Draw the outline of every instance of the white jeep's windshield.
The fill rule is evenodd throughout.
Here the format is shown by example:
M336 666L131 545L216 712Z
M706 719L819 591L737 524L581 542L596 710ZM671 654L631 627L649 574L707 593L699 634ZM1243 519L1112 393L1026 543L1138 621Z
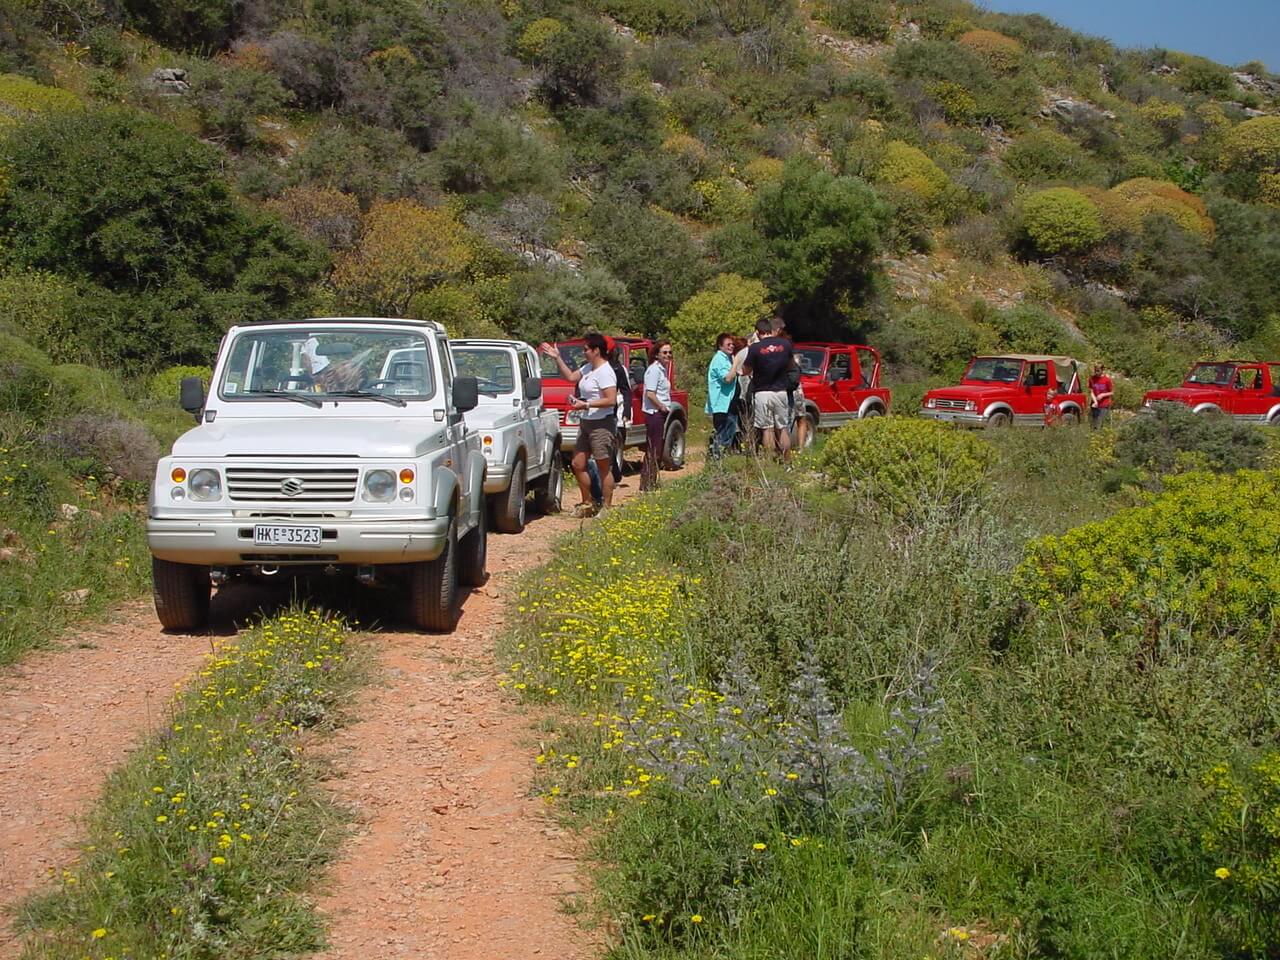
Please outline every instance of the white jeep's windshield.
M218 390L221 399L230 401L278 398L301 401L315 406L326 397L379 400L398 403L430 399L436 389L425 338L419 334L385 330L303 327L241 332L233 342Z
M963 380L970 381L1000 383L1018 383L1022 367L1022 360L1010 358L1001 358L981 357L974 360L964 375Z
M515 392L516 386L515 367L511 353L507 349L451 345L456 373L461 376L473 376L477 378L479 393L494 396L508 395Z
M1225 386L1230 382L1234 369L1234 365L1226 363L1203 363L1195 365L1186 378L1186 382L1195 384Z
M586 362L584 345L580 343L574 344L557 344L561 356L568 367L572 370L580 369ZM561 378L561 374L554 358L543 355L540 358L541 375L545 378Z

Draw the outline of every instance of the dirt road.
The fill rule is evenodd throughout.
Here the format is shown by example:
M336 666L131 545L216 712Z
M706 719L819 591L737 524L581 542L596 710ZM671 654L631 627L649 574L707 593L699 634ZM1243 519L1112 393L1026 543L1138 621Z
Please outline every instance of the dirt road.
M481 960L551 957L573 960L599 952L561 907L581 885L571 844L546 817L542 801L529 797L533 731L526 713L498 688L493 646L503 623L505 601L520 575L548 559L553 542L582 525L567 515L540 517L532 514L524 535L489 537L489 582L466 599L459 628L445 637L386 627L368 635L380 673L353 709L355 721L334 737L335 768L343 774L329 785L357 814L357 832L321 887L321 907L331 923L331 960ZM58 650L35 653L0 676L0 955L15 952L10 909L73 857L79 818L91 810L107 773L162 720L171 691L195 670L212 637L161 634L148 601L126 604L111 623L84 630ZM289 599L260 588L236 585L214 596L211 632L228 636L258 612ZM635 495L639 477L631 474L618 491L618 502ZM566 505L577 496L566 489Z

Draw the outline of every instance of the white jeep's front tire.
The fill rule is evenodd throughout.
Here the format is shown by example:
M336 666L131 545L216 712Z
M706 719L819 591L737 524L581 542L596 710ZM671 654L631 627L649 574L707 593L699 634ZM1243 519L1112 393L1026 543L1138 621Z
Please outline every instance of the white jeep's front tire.
M152 557L154 605L158 618L164 628L170 630L193 630L201 628L207 623L212 589L207 566L180 563Z

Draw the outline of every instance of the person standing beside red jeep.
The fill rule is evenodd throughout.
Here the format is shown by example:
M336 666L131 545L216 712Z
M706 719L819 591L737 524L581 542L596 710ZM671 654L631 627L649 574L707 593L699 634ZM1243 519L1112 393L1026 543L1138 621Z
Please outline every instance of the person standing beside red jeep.
M1098 429L1108 416L1112 404L1113 390L1113 383L1111 378L1105 374L1104 366L1100 363L1096 363L1093 368L1089 383L1090 417L1092 429Z
M579 396L569 398L569 408L579 412L581 421L571 465L580 490L581 501L572 515L577 518L591 517L597 511L592 499L590 477L587 466L588 459L594 460L600 475L603 507L611 506L614 482L611 468L617 427L616 405L618 388L616 376L607 358L608 349L606 338L596 332L584 337L584 354L586 361L578 370L570 369L555 346L545 343L540 346L541 352L554 360L567 381L577 384Z
M649 365L644 374L642 410L645 415L646 441L640 488L642 492L658 489L666 421L672 402L669 369L674 354L669 340L659 340L654 346Z
M794 361L794 352L790 341L773 334L773 323L768 317L757 320L756 329L761 338L749 347L743 369L752 377L753 405L753 422L756 429L762 432L765 449L789 462L791 443L791 414L788 401L789 373Z

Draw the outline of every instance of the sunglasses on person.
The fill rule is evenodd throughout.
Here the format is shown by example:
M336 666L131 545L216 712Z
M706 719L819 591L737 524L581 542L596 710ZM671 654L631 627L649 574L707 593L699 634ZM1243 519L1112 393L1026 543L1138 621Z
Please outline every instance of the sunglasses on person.
M670 349L665 349L658 351L658 356L672 356L674 352Z

